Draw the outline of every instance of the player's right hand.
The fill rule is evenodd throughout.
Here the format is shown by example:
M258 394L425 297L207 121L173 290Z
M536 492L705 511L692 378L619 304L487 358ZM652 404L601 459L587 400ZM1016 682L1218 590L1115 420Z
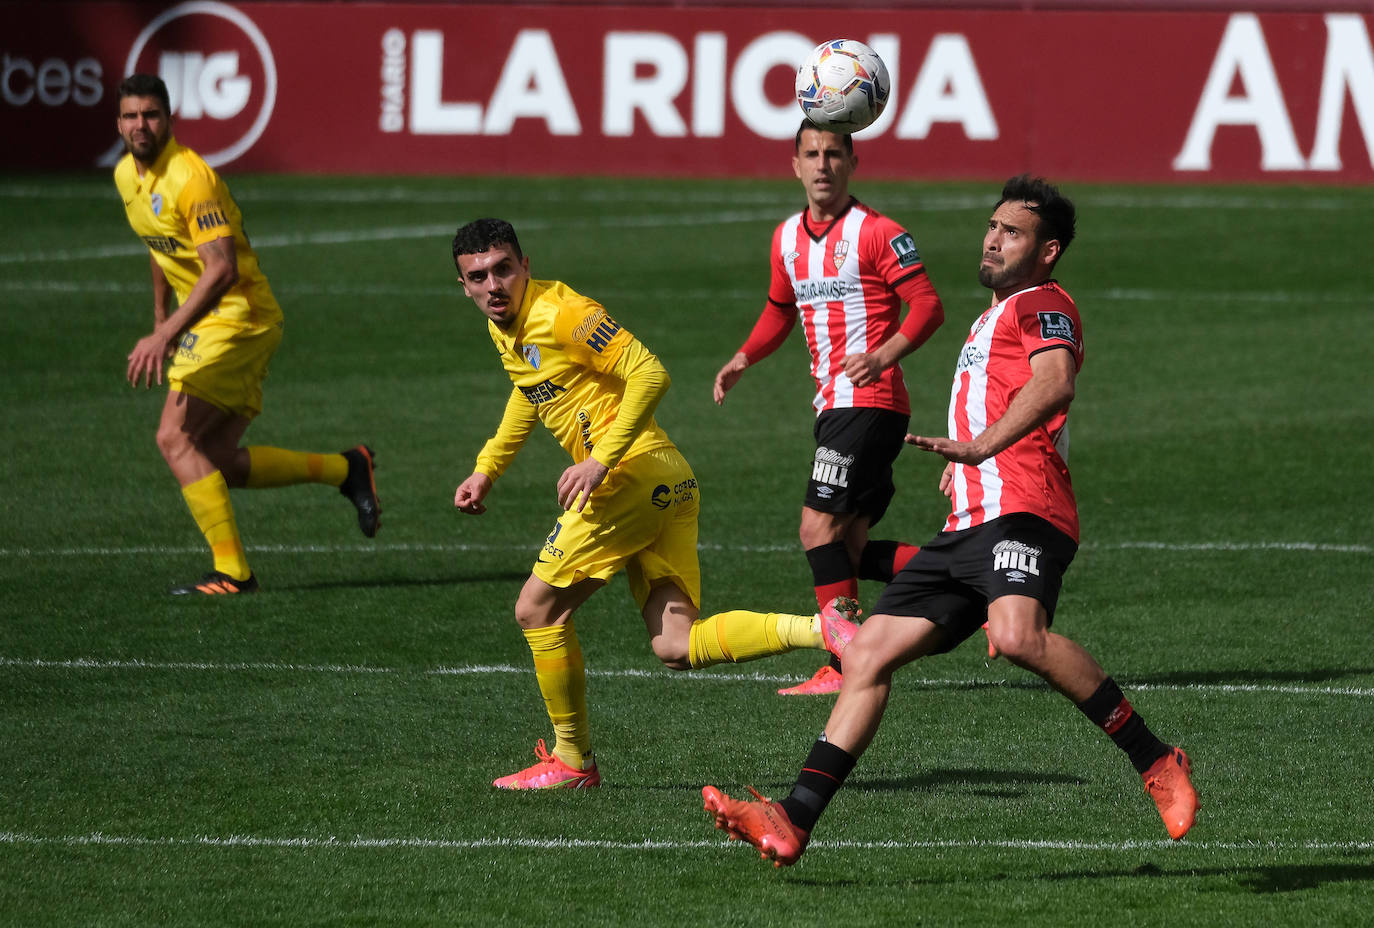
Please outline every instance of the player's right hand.
M748 357L740 351L725 365L721 369L716 376L713 389L713 400L718 405L722 405L726 394L739 380L749 364Z
M479 515L485 512L486 508L482 501L492 487L491 477L479 472L474 472L455 490L454 505L459 511L469 514Z
M141 382L146 389L155 383L161 385L163 381L163 365L176 346L158 332L154 331L138 341L127 357L126 378L131 385L136 386Z

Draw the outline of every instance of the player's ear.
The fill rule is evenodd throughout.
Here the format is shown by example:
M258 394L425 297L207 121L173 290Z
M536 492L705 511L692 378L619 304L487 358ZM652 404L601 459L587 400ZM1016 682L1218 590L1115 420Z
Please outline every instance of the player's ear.
M1057 239L1050 239L1041 243L1040 250L1040 257L1041 263L1047 267L1052 267L1057 261L1062 251L1061 242Z
M792 158L792 166L794 171L794 175L799 179L801 179L802 175L800 168L800 160L798 156L794 154Z

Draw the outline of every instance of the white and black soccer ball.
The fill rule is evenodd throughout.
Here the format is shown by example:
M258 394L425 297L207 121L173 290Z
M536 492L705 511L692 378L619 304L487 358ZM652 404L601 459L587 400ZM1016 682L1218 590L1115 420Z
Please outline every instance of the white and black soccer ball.
M798 69L795 86L797 100L807 119L821 129L844 134L854 133L868 127L879 118L888 100L891 84L887 68L878 54L868 45L853 39L835 39L817 45Z

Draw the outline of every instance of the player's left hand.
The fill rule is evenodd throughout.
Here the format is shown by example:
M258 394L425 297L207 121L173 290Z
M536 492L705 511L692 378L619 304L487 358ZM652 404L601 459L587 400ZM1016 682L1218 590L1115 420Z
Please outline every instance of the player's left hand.
M609 469L591 456L567 468L560 477L557 487L559 505L566 510L583 511L593 492L603 481Z
M886 368L873 353L857 353L844 356L842 363L844 375L852 382L855 387L864 387L876 382Z
M920 449L937 454L952 462L976 466L988 457L976 449L974 442L961 442L941 437L930 437L907 434L904 442Z
M163 364L170 354L173 346L166 337L155 331L139 340L129 355L126 376L131 385L137 386L141 380L145 387L151 387L154 382L161 386Z

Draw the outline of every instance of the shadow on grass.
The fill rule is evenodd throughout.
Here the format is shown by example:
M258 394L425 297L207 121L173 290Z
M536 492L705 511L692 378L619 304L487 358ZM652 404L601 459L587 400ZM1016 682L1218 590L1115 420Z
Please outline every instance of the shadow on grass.
M448 577L414 578L397 577L387 578L345 579L304 583L272 582L270 591L291 592L317 591L335 589L390 589L457 586L462 584L495 582L500 583L517 583L525 581L529 576L529 571L499 571L479 574Z
M848 789L870 792L925 791L955 787L972 787L970 791L978 795L1001 797L1013 797L1023 795L1027 788L1051 785L1082 785L1085 781L1075 776L1037 771L1026 771L968 768L931 768L907 777L895 779L853 779L846 784Z
M1070 873L1041 874L1038 878L1059 881L1094 879L1139 878L1190 878L1224 877L1232 879L1251 892L1261 894L1281 893L1315 889L1327 884L1365 882L1374 881L1374 862L1243 866L1214 868L1190 868L1168 871L1149 862L1131 870L1097 871L1081 871Z
M1228 670L1186 671L1130 676L1122 686L1139 685L1181 686L1194 685L1253 685L1265 683L1333 683L1343 678L1374 675L1374 666L1338 668L1257 670L1252 668Z
M1164 869L1150 862L1133 869L1101 870L1015 875L1007 873L970 875L966 874L943 878L927 877L882 884L886 886L927 886L1020 879L1028 879L1060 882L1129 879L1177 879L1224 878L1235 882L1246 891L1264 895L1318 889L1326 885L1374 881L1374 863L1346 863L1240 866L1229 867ZM812 877L793 878L789 882L820 887L859 886L872 889L876 884L852 878L829 880Z

